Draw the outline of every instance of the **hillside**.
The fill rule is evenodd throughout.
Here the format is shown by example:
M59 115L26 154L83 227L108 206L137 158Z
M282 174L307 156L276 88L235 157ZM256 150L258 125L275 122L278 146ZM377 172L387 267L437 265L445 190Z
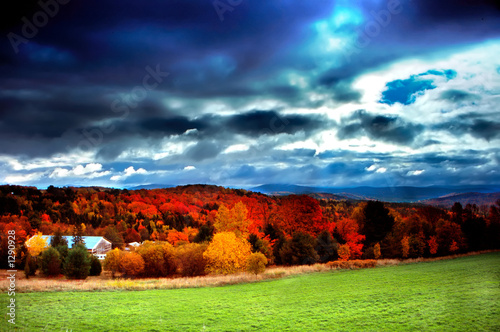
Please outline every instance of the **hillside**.
M310 194L314 194L318 193L339 195L341 199L368 200L377 200L389 202L416 202L456 193L466 193L470 192L487 193L500 192L499 186L450 186L442 187L438 186L422 187L403 186L385 187L372 187L366 186L347 188L325 187L313 187L283 184L266 184L260 186L251 188L250 190L271 195Z
M487 193L470 192L466 193L456 193L432 199L423 200L419 203L441 207L448 208L452 207L455 202L458 202L464 206L468 204L480 206L486 205L487 206L495 204L500 198L500 192L492 193Z

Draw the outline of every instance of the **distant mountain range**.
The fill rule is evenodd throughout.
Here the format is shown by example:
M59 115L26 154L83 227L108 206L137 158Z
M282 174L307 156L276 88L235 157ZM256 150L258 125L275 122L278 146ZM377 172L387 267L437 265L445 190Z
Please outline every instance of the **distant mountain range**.
M177 187L174 185L156 184L149 184L145 185L141 185L127 188L129 190L133 190L150 189L159 189Z
M326 198L340 200L378 200L388 202L406 202L419 203L444 207L451 207L455 202L459 202L464 206L469 203L478 205L490 205L495 203L500 197L500 185L466 186L440 186L418 187L409 186L377 187L364 186L354 187L317 187L286 184L265 184L259 186L245 189L250 191L277 196L295 194L305 194L319 199ZM175 187L174 185L156 184L150 184L127 188L131 190L169 188Z
M486 205L490 205L495 204L496 201L500 200L500 192L492 193L486 193L470 192L468 193L452 194L432 199L423 200L419 202L421 203L440 207L449 208L456 202L460 202L464 206L468 204L476 204L477 206Z
M383 187L376 187L364 186L348 188L322 187L312 187L284 184L266 184L257 187L251 188L249 190L266 194L271 195L306 194L332 194L337 196L341 199L366 200L377 200L389 202L417 202L434 199L449 195L465 194L469 193L469 198L473 194L500 193L500 186L441 186L419 187L405 186ZM448 199L453 199L451 195Z

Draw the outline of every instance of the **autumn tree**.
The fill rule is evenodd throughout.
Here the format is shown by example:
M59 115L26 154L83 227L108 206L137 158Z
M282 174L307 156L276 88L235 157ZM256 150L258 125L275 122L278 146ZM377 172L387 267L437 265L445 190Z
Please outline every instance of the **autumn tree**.
M118 231L115 226L107 226L105 232L104 237L112 243L112 248L123 248L124 244L124 240L122 236Z
M252 247L252 252L259 252L265 255L266 258L269 264L273 264L274 260L273 250L272 246L270 242L267 238L260 238L255 234L250 234L247 240L250 244Z
M380 243L376 243L373 248L373 254L375 259L379 259L381 256L381 250Z
M145 267L145 263L141 255L137 253L134 252L130 253L126 253L121 256L120 262L120 266L121 270L125 275L130 276L137 276L143 273Z
M343 244L338 247L338 252L339 260L344 261L348 261L350 258L350 248L347 244Z
M229 274L244 270L246 266L247 257L251 254L251 246L247 241L238 237L232 232L221 232L214 235L212 242L209 245L203 255L207 262L206 272L216 274Z
M104 262L104 268L112 273L112 276L114 279L115 273L120 271L120 265L121 257L124 253L119 248L115 248L107 253Z
M247 272L252 273L256 275L265 271L267 263L268 263L267 259L265 255L259 252L254 252L249 256L247 260L247 264L246 268Z
M228 209L224 204L221 204L215 219L214 225L216 232L232 232L238 237L242 239L247 239L249 232L249 228L251 221L247 217L248 212L245 204L241 202L236 203L232 209Z
M322 211L318 201L315 199L306 195L291 195L281 198L281 206L276 216L276 224L282 229L284 233L290 236L295 232L307 233L313 236L315 236L324 229L324 223Z
M200 276L205 274L206 260L203 255L208 245L206 244L191 243L187 243L180 246L175 249L175 258L177 262L177 265L182 276Z
M146 241L141 246L136 249L136 252L141 255L145 263L144 272L144 276L156 277L167 276L175 273L177 268L173 246L169 243L162 244Z
M40 255L48 246L47 241L42 235L40 232L29 239L28 242L29 253L32 257L36 257Z

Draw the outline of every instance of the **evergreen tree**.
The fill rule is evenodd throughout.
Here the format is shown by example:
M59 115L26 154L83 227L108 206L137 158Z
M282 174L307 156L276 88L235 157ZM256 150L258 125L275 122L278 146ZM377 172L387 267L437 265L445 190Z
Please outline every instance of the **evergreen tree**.
M91 259L89 254L85 246L81 244L77 244L70 250L66 259L64 266L64 272L66 277L70 279L86 279L89 274L91 265Z
M337 249L338 251L338 243L335 238L333 238L329 231L325 230L319 234L316 240L315 249L319 256L319 261L323 263L336 260L338 257Z
M50 241L50 246L54 248L55 248L61 245L64 245L68 246L68 242L67 241L63 236L63 235L62 231L58 228L55 232Z
M73 243L72 247L74 248L76 245L80 244L84 244L83 236L84 236L83 232L83 228L81 224L77 223L74 228L72 241Z

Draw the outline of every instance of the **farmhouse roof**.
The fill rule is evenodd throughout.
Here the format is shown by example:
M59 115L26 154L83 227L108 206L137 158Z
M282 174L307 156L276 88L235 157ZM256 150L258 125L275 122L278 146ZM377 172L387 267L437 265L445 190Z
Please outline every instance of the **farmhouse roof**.
M111 244L111 242L105 238L101 236L82 236L82 239L87 249L94 249L96 248L100 241L104 241L110 244ZM62 236L68 243L68 247L72 247L74 243L73 242L73 237L71 236ZM49 244L51 240L52 236L50 235L42 235L42 239L43 237L47 242Z

